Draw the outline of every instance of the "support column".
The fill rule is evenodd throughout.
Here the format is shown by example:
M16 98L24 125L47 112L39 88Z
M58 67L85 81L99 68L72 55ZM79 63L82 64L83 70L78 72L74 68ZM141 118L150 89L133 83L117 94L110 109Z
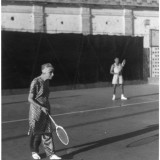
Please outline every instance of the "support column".
M127 35L134 35L134 28L133 15L133 11L128 9L124 9L124 34Z
M45 30L45 26L44 21L45 23L44 18L44 7L42 6L37 5L33 5L32 11L33 13L33 18L34 32L44 32Z
M86 35L91 34L91 12L90 8L86 8L82 7L81 9L82 23L81 21L82 25L82 34Z

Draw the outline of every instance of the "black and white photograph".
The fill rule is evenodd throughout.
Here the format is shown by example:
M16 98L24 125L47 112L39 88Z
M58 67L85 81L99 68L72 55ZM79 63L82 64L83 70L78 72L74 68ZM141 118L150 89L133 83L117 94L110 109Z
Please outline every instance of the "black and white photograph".
M1 3L1 160L33 160L37 159L48 160L159 160L159 0L2 0Z

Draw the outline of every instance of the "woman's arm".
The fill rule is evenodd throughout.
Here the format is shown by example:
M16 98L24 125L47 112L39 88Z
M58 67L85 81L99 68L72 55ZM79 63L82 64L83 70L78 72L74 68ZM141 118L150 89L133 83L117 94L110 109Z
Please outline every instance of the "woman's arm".
M34 98L34 94L32 93L30 93L28 97L28 101L35 106L40 108L45 114L48 114L48 109L44 107L37 103L35 99Z
M30 87L30 93L29 91L28 101L35 106L40 108L43 112L47 114L47 108L46 108L41 105L35 100L36 92L37 81L35 80L33 80Z
M40 108L41 110L42 106L37 103L34 99L34 94L32 93L30 93L28 97L28 101L35 106Z

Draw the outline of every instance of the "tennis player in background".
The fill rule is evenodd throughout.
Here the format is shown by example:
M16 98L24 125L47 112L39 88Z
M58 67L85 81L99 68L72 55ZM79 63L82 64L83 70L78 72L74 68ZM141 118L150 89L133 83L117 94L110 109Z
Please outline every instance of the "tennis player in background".
M39 147L42 141L45 152L47 156L51 159L61 159L61 157L58 157L54 152L54 145L53 141L51 123L49 118L48 113L50 114L50 106L48 98L49 98L49 80L53 79L54 74L54 70L53 66L49 63L42 65L41 70L42 70L42 74L38 77L35 78L31 83L28 100L30 102L29 121L29 130L28 134L30 135L30 147L32 154L32 158L35 159L41 159L40 155L39 154Z
M113 74L113 78L112 81L113 87L114 87L112 100L115 100L116 98L116 89L118 84L121 85L122 92L121 96L121 100L127 100L127 99L124 95L124 85L122 73L124 65L125 67L125 62L126 62L124 59L122 63L119 63L119 58L115 58L114 60L115 62L116 63L112 64L110 71L111 74Z

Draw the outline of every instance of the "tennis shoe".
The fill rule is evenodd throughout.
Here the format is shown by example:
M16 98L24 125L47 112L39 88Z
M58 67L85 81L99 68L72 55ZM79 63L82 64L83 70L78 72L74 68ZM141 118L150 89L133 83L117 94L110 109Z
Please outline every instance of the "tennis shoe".
M32 158L35 159L41 159L41 158L36 152L32 152Z
M113 94L112 100L115 100L116 98L115 94L114 96Z
M62 158L54 154L50 156L50 159L53 160L58 160L62 159Z
M127 96L126 98L122 93L121 98L121 100L127 100Z

